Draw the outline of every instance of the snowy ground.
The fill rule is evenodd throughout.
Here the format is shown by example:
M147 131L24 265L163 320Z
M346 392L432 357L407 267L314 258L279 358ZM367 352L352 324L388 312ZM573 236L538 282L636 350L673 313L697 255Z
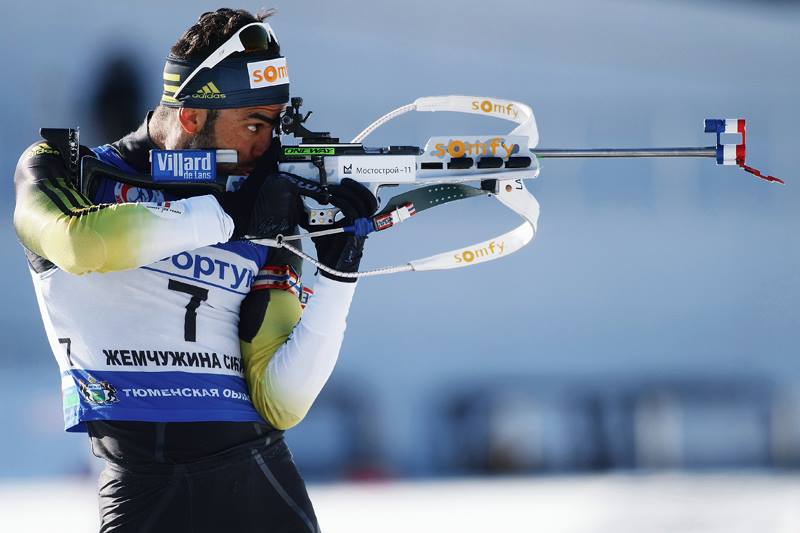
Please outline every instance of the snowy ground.
M753 474L675 474L586 476L492 480L470 480L361 484L311 485L310 490L324 533L493 532L543 532L643 533L656 532L720 533L792 533L800 531L800 475ZM95 531L97 526L94 486L88 481L0 482L0 531L58 531L63 533Z

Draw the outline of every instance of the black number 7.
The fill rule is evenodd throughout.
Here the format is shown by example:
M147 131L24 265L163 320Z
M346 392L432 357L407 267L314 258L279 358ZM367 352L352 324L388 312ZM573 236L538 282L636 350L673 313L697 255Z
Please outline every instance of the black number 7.
M186 310L184 328L184 340L192 342L196 342L196 326L197 310L201 302L207 300L209 291L206 289L185 283L170 278L167 289L191 295L190 302L186 305Z
M59 338L58 341L61 344L65 344L66 346L66 356L70 367L72 367L73 363L71 357L71 338Z

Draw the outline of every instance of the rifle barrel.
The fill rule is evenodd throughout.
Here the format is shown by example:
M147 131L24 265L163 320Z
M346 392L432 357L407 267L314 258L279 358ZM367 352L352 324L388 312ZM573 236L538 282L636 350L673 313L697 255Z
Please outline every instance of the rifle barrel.
M668 157L717 157L716 147L711 147L690 147L668 148L600 148L576 149L572 148L564 149L533 149L530 151L540 158L625 158Z

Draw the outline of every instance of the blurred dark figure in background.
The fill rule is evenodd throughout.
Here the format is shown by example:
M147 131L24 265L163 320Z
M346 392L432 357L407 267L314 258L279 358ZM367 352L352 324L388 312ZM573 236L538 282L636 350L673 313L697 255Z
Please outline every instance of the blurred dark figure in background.
M89 109L99 135L103 139L119 139L139 126L144 109L142 82L133 58L125 52L119 52L107 58L97 77L99 83L91 97Z

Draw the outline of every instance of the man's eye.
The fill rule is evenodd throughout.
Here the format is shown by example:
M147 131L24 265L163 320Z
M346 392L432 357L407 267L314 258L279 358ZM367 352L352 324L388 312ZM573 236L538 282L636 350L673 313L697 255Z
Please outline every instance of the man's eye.
M254 133L256 133L258 132L261 125L255 124L251 124L247 126L248 130Z

